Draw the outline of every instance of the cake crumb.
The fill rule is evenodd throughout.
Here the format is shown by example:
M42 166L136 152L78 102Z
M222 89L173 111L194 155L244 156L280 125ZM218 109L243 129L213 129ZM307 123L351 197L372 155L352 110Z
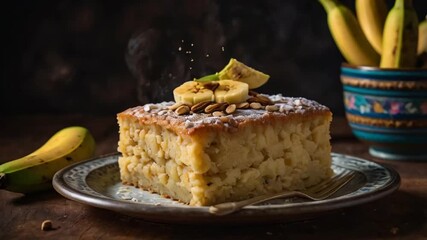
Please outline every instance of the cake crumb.
M46 231L53 230L53 228L52 221L50 220L44 220L41 225L41 229L42 231Z
M151 110L151 106L149 105L144 105L143 109L145 112L149 112Z

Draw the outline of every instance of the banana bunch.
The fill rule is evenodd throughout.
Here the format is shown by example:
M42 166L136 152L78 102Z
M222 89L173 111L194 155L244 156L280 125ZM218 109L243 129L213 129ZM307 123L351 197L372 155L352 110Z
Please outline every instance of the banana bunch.
M74 126L62 129L52 136L45 144L35 151L28 155L18 159L0 165L0 188L15 192L24 193L31 193L51 188L51 182L54 174L59 170L69 165L89 158L93 156L95 148L95 141L93 137L87 129L79 126Z
M218 73L190 81L186 82L174 89L173 94L176 103L183 103L191 106L201 102L209 101L221 103L226 102L230 104L245 102L249 96L249 89L258 88L267 82L269 78L269 75L265 74L246 65L232 58L228 64Z
M346 6L339 2L339 0L319 0L325 9L327 14L329 29L340 51L344 57L350 64L366 66L378 66L382 68L399 68L416 67L418 58L425 52L427 35L421 31L425 28L421 22L419 25L417 15L412 4L412 0L396 0L392 9L388 10L385 0L355 0L356 15Z

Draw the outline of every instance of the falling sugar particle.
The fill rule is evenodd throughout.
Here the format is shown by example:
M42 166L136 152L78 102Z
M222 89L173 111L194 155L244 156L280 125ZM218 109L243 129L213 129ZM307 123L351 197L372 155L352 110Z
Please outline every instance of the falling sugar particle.
M194 59L190 59L191 62L194 62Z
M182 43L184 43L184 40L181 40Z
M183 49L180 47L179 46L178 51L181 51Z
M221 47L222 51L224 51L224 46Z
M209 57L209 54L206 54L206 57Z
M189 67L190 70L192 70L192 67Z
M192 42L191 44L192 48L194 45Z

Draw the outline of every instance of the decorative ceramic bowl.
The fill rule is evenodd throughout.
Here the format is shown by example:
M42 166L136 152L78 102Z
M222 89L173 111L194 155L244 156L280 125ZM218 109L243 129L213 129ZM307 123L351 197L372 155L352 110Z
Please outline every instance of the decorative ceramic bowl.
M427 160L427 69L383 69L371 67L360 67L343 64L341 68L341 81L343 85L344 101L347 119L355 137L369 144L369 151L372 156L386 159L409 160Z

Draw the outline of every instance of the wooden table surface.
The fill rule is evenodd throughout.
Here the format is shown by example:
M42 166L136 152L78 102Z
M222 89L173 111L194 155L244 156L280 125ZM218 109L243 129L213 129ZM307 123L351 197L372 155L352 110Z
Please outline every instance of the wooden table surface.
M316 218L302 221L273 224L242 226L204 226L152 223L113 212L84 205L65 198L58 194L54 190L30 196L0 190L0 239L427 239L427 162L413 162L387 161L374 158L369 155L366 146L353 138L344 119L336 117L332 125L332 144L334 152L352 155L374 161L397 170L402 178L399 190L390 195L376 201L320 215ZM115 116L84 116L80 115L54 116L36 115L38 116L22 116L0 117L0 163L26 155L40 146L55 132L61 128L72 125L82 125L90 129L97 142L96 155L115 152L118 138L118 128L116 124ZM52 220L55 230L45 231L40 230L41 223L47 219Z

